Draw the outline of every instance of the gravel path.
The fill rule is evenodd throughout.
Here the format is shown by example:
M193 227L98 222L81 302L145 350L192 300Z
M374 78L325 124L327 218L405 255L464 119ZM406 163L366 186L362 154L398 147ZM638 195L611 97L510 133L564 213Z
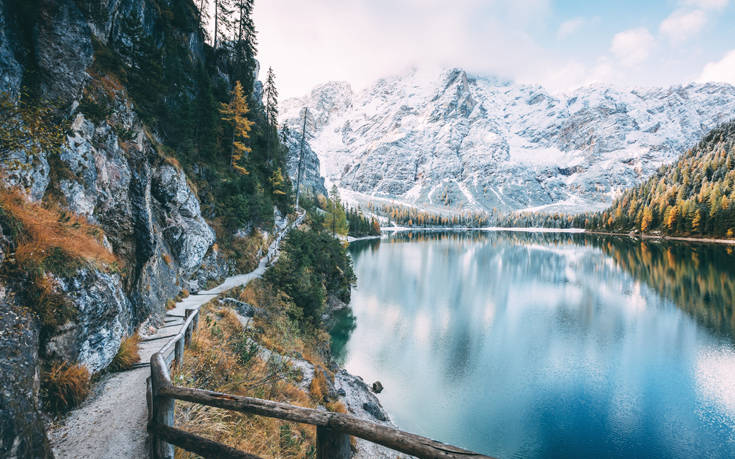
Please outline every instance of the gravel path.
M58 424L49 428L49 437L56 458L92 459L113 458L148 458L147 435L146 379L150 374L150 368L142 367L136 369L107 375L94 385L91 396L77 409L73 411ZM221 293L235 287L247 285L250 281L263 275L268 265L277 258L279 244L289 229L300 224L304 217L302 213L295 221L280 232L255 270L249 273L230 277L217 287L188 297L177 303L175 308L168 311L165 318L167 325L183 324L184 310L200 307ZM168 342L164 338L155 341L141 342L139 349L142 362L149 362L151 356ZM177 334L180 327L168 326L143 339Z

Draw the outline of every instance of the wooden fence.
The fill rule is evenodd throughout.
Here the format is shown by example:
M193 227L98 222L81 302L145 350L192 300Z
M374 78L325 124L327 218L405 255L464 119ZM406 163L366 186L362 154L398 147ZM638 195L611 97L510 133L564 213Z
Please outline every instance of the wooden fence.
M169 373L169 365L181 365L185 347L189 345L192 334L198 324L198 309L186 309L185 321L180 331L158 352L153 355L150 362L151 374L147 381L148 429L151 436L151 456L156 459L172 459L174 455L174 445L207 458L254 458L258 457L174 427L175 400L181 400L244 413L257 415L316 426L317 440L317 459L340 459L352 457L349 435L355 436L419 458L488 458L486 456L345 414L316 410L273 401L176 386L172 384Z

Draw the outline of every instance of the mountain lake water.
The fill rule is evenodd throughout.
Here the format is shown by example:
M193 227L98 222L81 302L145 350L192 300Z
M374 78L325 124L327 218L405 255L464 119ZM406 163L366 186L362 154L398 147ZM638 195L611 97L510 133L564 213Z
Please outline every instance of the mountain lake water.
M716 458L735 457L735 260L734 247L564 233L476 232L403 232L377 240L357 241L350 246L358 282L352 294L351 311L343 313L332 331L332 351L348 370L369 382L380 380L386 388L378 397L399 428L497 457L587 457Z

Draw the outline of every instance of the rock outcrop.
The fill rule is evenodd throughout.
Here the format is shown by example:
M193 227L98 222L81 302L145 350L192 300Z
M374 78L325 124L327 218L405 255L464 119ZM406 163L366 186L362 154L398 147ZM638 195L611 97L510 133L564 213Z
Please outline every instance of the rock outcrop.
M114 358L122 339L143 322L164 314L166 301L185 289L196 292L204 282L229 274L229 266L213 247L216 235L202 215L196 191L176 161L163 155L158 137L141 121L123 84L90 71L95 58L95 41L113 47L130 42L121 23L135 12L146 34L155 35L161 12L151 0L84 2L65 0L39 3L34 30L20 30L18 2L0 1L0 80L3 92L18 95L25 78L35 78L35 87L42 99L50 101L70 123L68 135L59 155L45 152L32 156L20 151L9 151L2 160L3 183L23 188L30 199L38 201L50 196L65 208L84 217L104 231L104 242L119 260L107 270L87 265L63 274L51 274L59 291L65 295L74 310L73 318L42 337L38 321L24 308L14 303L13 296L0 284L0 348L3 390L0 399L0 456L43 457L49 454L42 418L38 411L39 369L43 361L59 359L83 364L93 373L104 370ZM204 58L204 45L197 31L181 34L193 61ZM104 104L108 108L105 117L94 111Z
M38 355L39 343L39 334L37 325L27 309L15 304L12 292L8 291L4 285L0 285L0 353L3 357L0 362L0 457L19 457L40 458L47 457L50 451L46 435L44 421L39 409L40 372Z

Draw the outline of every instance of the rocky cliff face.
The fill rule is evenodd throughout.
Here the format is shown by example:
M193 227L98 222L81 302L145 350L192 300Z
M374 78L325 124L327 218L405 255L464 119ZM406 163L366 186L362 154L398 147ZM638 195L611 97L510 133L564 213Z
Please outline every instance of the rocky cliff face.
M306 193L327 195L324 178L321 174L321 168L318 156L312 149L309 141L305 139L302 162L301 189ZM297 180L299 160L301 153L301 126L297 131L295 126L289 126L291 127L281 131L282 137L286 146L288 147L287 166L287 172L295 188Z
M126 42L120 23L136 10L145 30L155 33L159 12L153 0L114 0L95 2L65 0L37 2L40 19L30 34L13 21L19 3L0 0L0 79L3 91L16 95L32 68L43 98L54 102L72 123L60 155L41 154L33 157L19 151L10 152L1 160L5 184L22 187L33 201L49 197L103 229L106 242L121 262L117 270L106 272L86 266L54 280L73 305L76 317L58 328L46 339L39 339L39 326L27 310L14 303L12 292L0 281L0 354L2 358L0 405L0 456L43 457L49 453L38 408L38 377L40 360L55 359L85 364L94 373L105 369L114 357L122 338L132 333L140 323L164 313L166 301L185 288L195 292L203 282L227 272L227 267L213 248L215 233L202 216L197 195L175 160L163 156L157 136L149 131L138 117L123 85L89 71L94 58L94 39L111 45ZM203 44L198 34L181 35L187 41L191 59L202 58ZM94 116L84 101L104 99L111 108L109 117ZM22 41L31 35L32 44ZM13 244L6 240L4 250Z
M565 95L554 95L539 86L522 85L472 75L456 68L437 75L416 72L380 80L359 94L343 83L326 83L304 98L285 101L282 108L283 124L297 126L300 109L307 105L314 118L312 148L318 154L324 176L341 187L344 198L359 202L393 199L437 211L478 210L538 210L575 212L606 207L618 193L650 176L660 165L671 162L710 129L735 114L735 87L724 84L693 84L681 87L625 90L599 86L582 88Z

